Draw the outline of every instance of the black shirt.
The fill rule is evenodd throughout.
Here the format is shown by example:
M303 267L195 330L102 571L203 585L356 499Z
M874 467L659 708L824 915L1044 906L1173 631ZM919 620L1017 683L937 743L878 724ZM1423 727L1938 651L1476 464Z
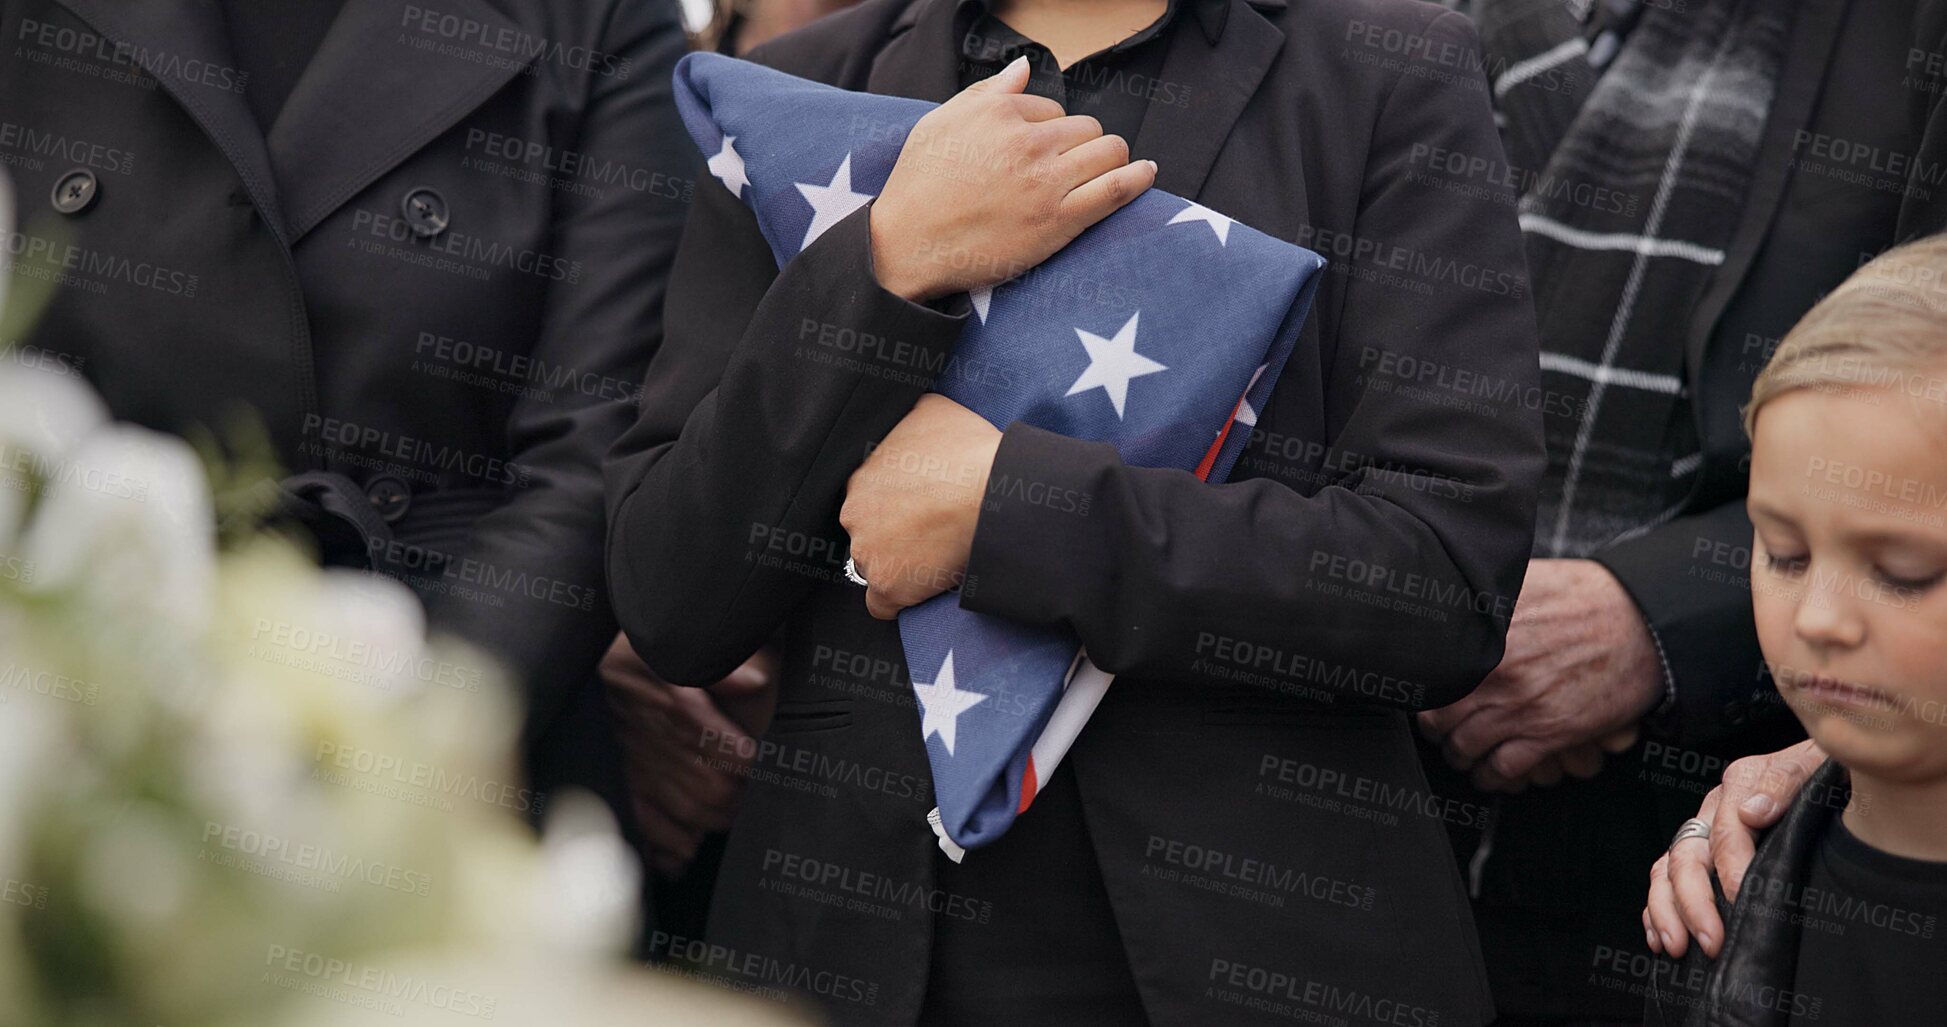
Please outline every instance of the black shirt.
M337 16L342 0L219 0L228 30L232 60L245 75L244 92L257 123L266 134Z
M1160 78L1170 30L1185 8L1193 8L1200 29L1214 42L1221 35L1229 6L1222 0L1169 0L1165 13L1146 28L1063 69L1047 47L1023 36L992 13L987 0L960 0L955 21L962 41L958 78L962 88L991 76L1023 53L1029 58L1031 70L1027 92L1057 100L1069 114L1095 116L1106 133L1119 135L1133 143L1149 103L1183 103L1187 86Z
M1791 896L1790 910L1802 918L1791 1027L1932 1025L1947 1021L1947 922L1947 862L1928 862L1891 855L1861 842L1836 817L1814 857L1802 891Z

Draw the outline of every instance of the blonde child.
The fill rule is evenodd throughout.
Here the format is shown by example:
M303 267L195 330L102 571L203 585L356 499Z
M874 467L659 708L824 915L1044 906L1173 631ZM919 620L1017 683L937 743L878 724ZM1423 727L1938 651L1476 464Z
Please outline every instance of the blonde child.
M1830 758L1761 844L1734 906L1724 911L1724 946L1714 962L1698 948L1657 974L1646 1013L1650 1024L1894 1025L1947 1023L1947 840L1947 239L1932 238L1889 251L1859 269L1794 327L1757 380L1744 417L1754 444L1747 504L1755 529L1750 578L1758 635L1780 695Z

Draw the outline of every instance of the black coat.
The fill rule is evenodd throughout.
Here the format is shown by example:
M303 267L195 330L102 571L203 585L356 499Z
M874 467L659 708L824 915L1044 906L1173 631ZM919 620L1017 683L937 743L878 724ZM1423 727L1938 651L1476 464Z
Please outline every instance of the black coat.
M1148 1015L1161 1024L1288 1022L1247 1002L1459 1027L1492 1018L1464 894L1440 826L1449 810L1427 797L1406 714L1460 698L1496 664L1528 552L1542 459L1536 338L1518 229L1504 190L1464 195L1420 183L1426 144L1500 158L1471 24L1435 5L1397 0L1230 0L1215 41L1202 22L1178 24L1153 99L1132 151L1159 161L1159 185L1331 259L1300 344L1228 486L1209 486L1182 472L1127 468L1110 449L1015 425L1003 437L993 476L1091 499L1087 510L991 495L976 537L964 607L1075 630L1098 665L1120 676L1070 756L1101 872ZM621 624L651 665L678 683L707 684L775 635L784 655L777 719L759 749L717 888L709 948L661 941L741 986L802 986L846 1023L911 1023L923 994L933 919L970 909L957 901L892 901L893 914L789 894L776 868L787 855L822 861L874 895L927 895L936 877L929 771L896 628L866 615L860 592L838 574L846 548L836 517L849 473L910 408L958 335L961 318L889 295L871 278L866 208L831 229L779 271L747 208L706 179L676 261L663 347L650 367L642 417L610 459L610 574ZM873 0L757 50L774 67L845 87L942 101L957 90L954 0ZM1200 866L1226 887L1268 865L1280 904L1214 893L1182 882ZM818 340L846 329L907 344L824 362ZM980 901L1027 901L1033 881Z
M600 455L632 419L642 371L659 335L664 282L689 197L694 149L674 116L669 72L685 46L673 3L612 0L349 0L267 134L252 117L218 5L201 0L5 0L0 5L0 140L24 215L13 259L26 267L52 251L66 274L26 342L86 374L117 416L165 430L227 429L240 411L259 419L331 545L404 577L428 602L432 621L498 653L532 690L531 730L545 724L581 688L614 628L603 581ZM92 201L68 214L57 209L55 189L72 172L94 178Z

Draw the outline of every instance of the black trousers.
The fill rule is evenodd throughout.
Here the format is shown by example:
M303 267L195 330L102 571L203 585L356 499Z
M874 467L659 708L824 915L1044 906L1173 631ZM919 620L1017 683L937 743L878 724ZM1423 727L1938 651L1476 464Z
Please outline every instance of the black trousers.
M976 911L972 917L936 915L927 991L918 1022L924 1025L1060 1024L1087 1027L1141 1027L1147 1023L1083 817L1074 775L1066 763L1058 767L1031 807L999 842L968 853L961 865L937 856L937 884L955 908Z

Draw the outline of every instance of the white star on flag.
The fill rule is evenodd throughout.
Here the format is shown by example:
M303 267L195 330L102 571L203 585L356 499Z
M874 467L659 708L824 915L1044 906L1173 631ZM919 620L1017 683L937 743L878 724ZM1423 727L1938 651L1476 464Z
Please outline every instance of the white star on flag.
M1227 246L1228 231L1235 220L1193 202L1169 221L1167 225L1196 222L1203 222L1208 224L1219 240L1221 246Z
M1123 417L1130 379L1166 370L1167 366L1135 353L1135 339L1139 316L1139 310L1109 339L1078 328L1074 329L1090 358L1090 364L1065 395L1071 396L1099 387L1107 393L1119 418Z
M795 182L797 188L812 207L814 214L801 246L801 250L810 246L819 236L872 199L872 195L853 192L852 187L849 152L829 185L821 186Z
M929 684L914 682L914 688L923 712L922 740L938 734L950 755L954 753L958 717L962 712L987 699L988 695L957 689L954 681L953 652L949 650L935 681Z
M994 291L993 287L979 287L969 291L969 296L973 309L982 324L986 322Z
M732 194L740 198L742 189L749 184L743 159L734 149L734 137L725 135L722 148L716 155L709 158L706 163L710 173L719 179Z

